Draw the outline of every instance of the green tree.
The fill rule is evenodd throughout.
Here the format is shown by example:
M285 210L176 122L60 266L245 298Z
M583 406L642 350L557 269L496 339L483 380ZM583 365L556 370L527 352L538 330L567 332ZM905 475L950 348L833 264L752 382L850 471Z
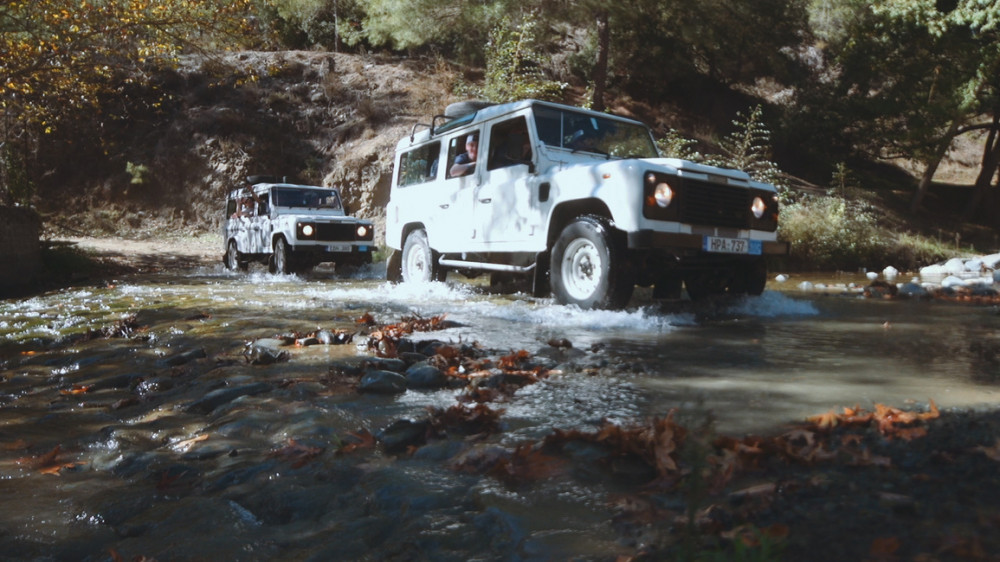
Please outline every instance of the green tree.
M29 155L42 136L52 133L63 121L97 107L102 99L123 95L138 85L143 86L157 68L169 65L182 50L219 47L219 42L253 31L252 19L256 0L12 0L0 10L0 116L5 125L0 142L18 147L7 146L5 175L11 178L14 168L23 174L27 160L16 162L12 155Z
M542 69L542 56L537 47L537 39L538 17L529 12L521 16L516 23L512 18L505 16L490 34L486 52L486 73L483 88L478 91L479 96L497 103L529 98L557 100L561 97L566 85L547 78Z
M362 14L357 31L345 35L345 40L350 46L365 42L377 46L387 46L396 50L410 50L432 46L448 54L456 54L469 61L482 61L483 50L489 31L499 20L506 8L505 3L496 1L458 0L443 2L436 0L358 0L358 7Z
M955 137L970 129L970 123L977 116L994 112L997 106L1000 47L997 32L1000 9L997 3L974 0L885 0L872 4L851 0L852 14L844 24L844 31L830 48L835 70L823 76L830 84L825 100L827 115L839 114L847 117L841 124L852 145L871 157L911 157L924 162L925 170L911 202L911 211L918 211L937 168ZM986 152L997 149L987 146Z

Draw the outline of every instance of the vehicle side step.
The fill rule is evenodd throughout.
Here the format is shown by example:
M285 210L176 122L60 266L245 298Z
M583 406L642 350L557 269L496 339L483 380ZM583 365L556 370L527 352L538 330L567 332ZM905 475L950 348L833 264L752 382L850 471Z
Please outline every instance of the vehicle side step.
M490 271L521 273L527 273L533 271L537 264L533 264L526 266L519 266L489 263L487 262L475 262L442 258L437 262L442 266L458 269L478 269Z

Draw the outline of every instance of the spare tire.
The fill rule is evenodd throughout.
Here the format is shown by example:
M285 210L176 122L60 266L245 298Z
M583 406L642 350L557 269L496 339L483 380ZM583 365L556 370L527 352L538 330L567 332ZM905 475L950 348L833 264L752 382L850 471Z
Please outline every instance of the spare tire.
M448 105L445 110L444 115L447 117L455 118L472 113L474 113L484 108L494 105L493 103L481 100L466 100L468 101L456 102Z

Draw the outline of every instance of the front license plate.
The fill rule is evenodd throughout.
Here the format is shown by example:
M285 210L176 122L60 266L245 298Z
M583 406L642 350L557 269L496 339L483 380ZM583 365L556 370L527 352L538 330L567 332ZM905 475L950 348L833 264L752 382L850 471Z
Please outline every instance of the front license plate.
M759 240L752 240L706 236L703 239L703 248L706 252L758 255L762 254L762 242Z
M327 252L335 252L340 253L347 252L351 252L351 245L342 244L340 245L327 245Z

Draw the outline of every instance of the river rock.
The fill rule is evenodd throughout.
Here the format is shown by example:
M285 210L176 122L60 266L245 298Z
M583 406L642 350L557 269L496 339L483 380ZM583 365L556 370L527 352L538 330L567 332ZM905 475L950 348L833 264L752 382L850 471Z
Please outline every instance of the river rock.
M911 298L926 298L930 296L930 292L920 284L912 282L900 284L898 291L898 295Z
M173 388L174 384L170 378L164 377L153 377L142 381L136 386L135 391L141 396L146 396Z
M428 433L431 429L429 421L425 420L416 421L405 419L395 421L384 429L377 432L376 437L382 444L386 451L391 453L400 452L411 446L419 446L426 443Z
M93 391L111 389L133 388L142 382L148 375L141 373L127 373L106 377L94 382L91 389Z
M270 338L265 338L247 344L243 354L248 363L255 365L268 365L289 359L288 352L277 349L282 345L281 340Z
M426 363L418 363L410 367L405 373L406 383L408 388L423 389L435 389L442 388L448 385L449 377L439 369L425 362Z
M393 358L385 358L375 357L365 360L368 366L373 369L391 371L397 373L403 373L407 368L407 363L401 359Z
M384 370L372 370L362 376L358 389L360 392L364 392L380 394L399 394L405 392L407 384L404 376L398 373Z
M177 366L185 364L196 359L199 359L207 357L206 351L202 348L197 348L199 349L190 350L165 358L162 363L166 366Z
M399 353L399 359L403 360L408 367L418 363L425 362L428 357L422 353L414 352L406 352L402 353Z
M221 405L226 404L238 398L243 396L260 394L272 390L272 385L263 382L259 382L241 386L222 388L209 392L203 397L189 404L185 407L185 411L198 414L209 414Z

